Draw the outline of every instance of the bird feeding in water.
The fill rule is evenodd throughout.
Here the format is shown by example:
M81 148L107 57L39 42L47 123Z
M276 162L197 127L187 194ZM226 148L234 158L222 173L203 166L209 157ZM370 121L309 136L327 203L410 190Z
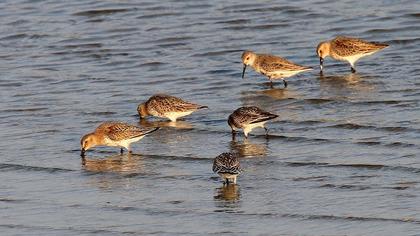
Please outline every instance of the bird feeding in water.
M226 184L230 184L231 183L236 184L237 180L237 176L243 171L241 168L239 161L238 154L234 153L222 153L214 159L213 165L212 169L214 173L218 174L223 180L225 185Z
M268 134L268 130L265 126L265 123L269 121L278 117L278 115L265 111L255 106L250 106L246 107L241 107L235 110L228 118L228 124L231 128L232 132L232 137L235 138L235 131L242 129L246 139L248 137L248 133L252 131L255 128L260 127L265 129L267 136Z
M87 150L96 146L105 146L120 147L121 155L123 152L123 148L127 149L131 153L130 147L131 143L136 142L143 138L146 135L154 132L160 128L143 128L125 123L121 122L104 122L95 129L94 132L84 135L81 140L81 155L83 158Z
M389 46L388 44L375 42L369 42L361 39L342 36L338 36L332 40L319 43L317 47L317 55L319 56L320 64L320 72L323 73L323 62L326 57L330 56L334 59L342 61L347 61L351 66L351 72L354 73L356 72L355 63L360 59L366 56L371 55Z
M145 102L139 105L138 106L137 110L139 114L140 118L144 118L150 115L163 118L166 118L174 122L179 118L186 116L200 109L209 108L205 106L185 101L180 98L164 94L156 94L151 97Z
M266 76L270 80L270 84L272 87L273 80L283 80L284 86L286 88L288 84L285 79L292 76L302 72L312 70L312 68L304 66L299 65L291 62L281 57L276 56L267 54L257 54L251 51L245 51L242 55L243 70L242 74L242 78L244 78L245 73L247 66L251 66L256 71Z

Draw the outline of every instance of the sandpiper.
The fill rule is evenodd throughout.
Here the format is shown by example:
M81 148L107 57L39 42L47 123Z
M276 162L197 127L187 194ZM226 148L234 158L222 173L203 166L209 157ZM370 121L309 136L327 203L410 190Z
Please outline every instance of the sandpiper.
M174 122L179 118L190 114L199 109L208 108L207 106L200 105L188 102L176 97L164 94L156 94L149 98L146 102L139 105L137 109L139 114L140 118L144 118L149 115L158 117L167 118Z
M293 63L283 58L277 56L265 54L257 54L251 51L245 51L242 55L243 69L242 78L244 78L245 70L248 65L254 68L254 70L268 77L272 86L273 80L283 80L284 87L287 87L287 81L284 79L305 71L312 70L312 68L299 65Z
M224 184L228 184L231 183L236 184L237 181L237 177L242 171L239 161L238 154L234 153L222 153L214 159L212 170L222 178L224 182Z
M131 154L130 144L138 141L146 135L155 131L160 128L143 128L121 122L104 122L95 129L94 132L84 135L81 140L81 156L84 156L85 152L89 149L96 146L112 146L121 147L121 155L123 152L123 148L126 148Z
M268 135L268 129L264 126L266 122L273 119L278 117L278 115L265 111L255 106L251 106L247 107L241 107L234 111L228 118L228 123L231 128L232 132L232 136L234 139L235 133L238 129L243 129L244 134L247 139L248 133L252 131L254 128L259 127L264 128L266 132L266 135Z
M363 57L376 53L376 52L389 46L388 44L375 42L369 42L361 39L353 38L342 36L338 36L332 40L328 41L321 42L317 47L317 53L320 59L320 69L322 73L323 67L323 62L325 57L330 56L336 60L347 61L351 66L351 72L356 73L355 66L356 61Z

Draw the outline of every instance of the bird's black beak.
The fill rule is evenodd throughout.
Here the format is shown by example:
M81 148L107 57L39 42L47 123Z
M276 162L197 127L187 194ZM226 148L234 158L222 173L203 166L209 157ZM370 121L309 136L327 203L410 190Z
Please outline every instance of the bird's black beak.
M247 65L245 64L244 63L242 75L242 79L244 79L244 75L246 70Z
M81 155L80 153L81 157L85 157L85 153L86 151L83 147L81 150Z
M323 63L324 59L322 57L318 58L320 59L320 69L322 73L323 67Z

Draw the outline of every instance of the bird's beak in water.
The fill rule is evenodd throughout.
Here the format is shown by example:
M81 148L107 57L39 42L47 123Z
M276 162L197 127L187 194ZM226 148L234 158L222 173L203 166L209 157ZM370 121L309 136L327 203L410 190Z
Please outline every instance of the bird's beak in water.
M245 64L244 64L242 76L242 79L244 79L244 75L246 70L247 65Z
M80 153L81 157L83 157L85 156L85 149L83 147L81 150L81 155Z
M323 62L324 60L321 56L320 59L320 69L322 72L323 68Z

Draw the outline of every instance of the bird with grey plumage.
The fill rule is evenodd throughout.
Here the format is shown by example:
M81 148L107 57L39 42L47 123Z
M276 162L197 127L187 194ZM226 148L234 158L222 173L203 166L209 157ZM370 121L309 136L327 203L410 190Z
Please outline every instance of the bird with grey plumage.
M266 136L268 136L268 130L265 126L265 123L278 117L278 115L265 111L255 106L244 106L246 107L241 107L235 110L228 118L228 125L230 126L232 133L232 137L234 140L236 131L242 129L246 139L248 138L248 134L255 128L259 127L264 128L266 132Z
M212 169L214 173L218 174L222 179L224 184L229 184L231 183L236 184L237 180L237 176L243 171L241 168L239 160L239 155L235 153L222 153L214 159L213 165Z
M81 155L83 158L87 150L96 146L103 146L120 147L121 154L123 154L123 148L127 149L131 154L130 143L137 142L145 136L159 129L160 128L143 128L125 123L123 122L111 121L109 122L105 122L99 125L94 131L83 136L81 140Z
M351 66L351 72L354 73L356 72L355 67L355 63L360 59L366 56L371 55L389 46L388 44L375 42L371 42L356 38L347 37L343 36L339 36L329 41L325 41L318 44L317 49L317 54L320 60L320 68L321 74L323 71L323 62L326 57L330 56L334 59L342 61L347 61Z
M156 94L149 98L145 103L139 104L137 110L139 115L141 119L150 116L154 116L168 119L174 122L178 119L185 116L189 115L194 112L201 109L207 108L209 107L189 102L177 97L164 94Z
M304 66L299 65L289 61L281 57L276 56L267 54L257 54L251 51L245 51L242 55L243 70L242 74L242 78L244 78L245 73L247 66L251 66L255 71L260 73L266 76L270 81L271 88L273 85L273 80L283 80L284 86L286 88L288 84L285 79L292 76L302 72L312 70L312 68Z

